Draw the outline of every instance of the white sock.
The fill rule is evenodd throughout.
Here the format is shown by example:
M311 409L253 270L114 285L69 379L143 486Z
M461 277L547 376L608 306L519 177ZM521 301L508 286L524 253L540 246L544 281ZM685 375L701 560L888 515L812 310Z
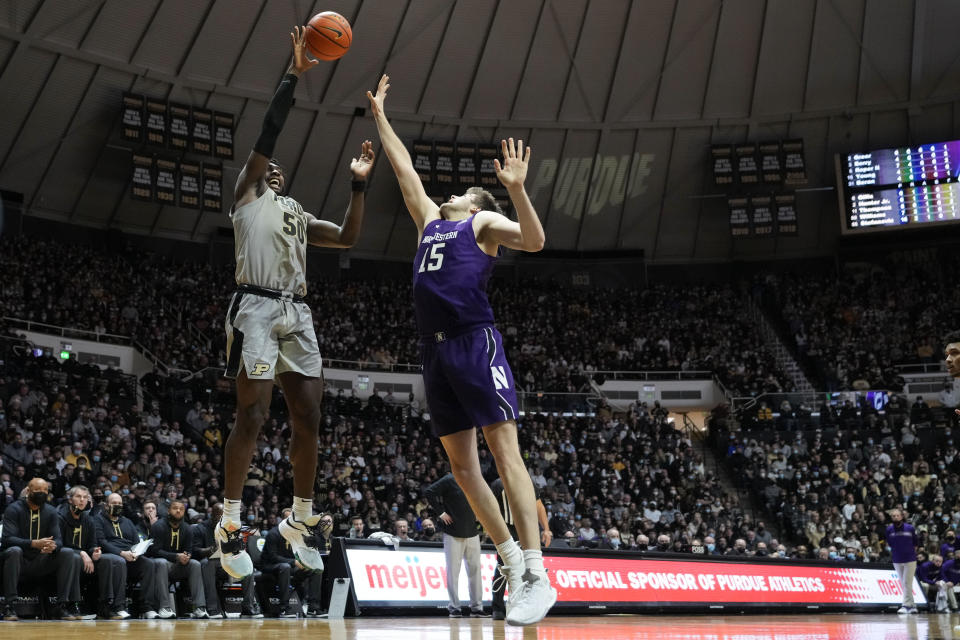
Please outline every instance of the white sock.
M509 538L502 543L496 545L497 550L506 567L515 568L519 565L523 565L524 553L513 538Z
M242 500L238 500L224 499L224 509L222 519L223 522L233 522L240 525L241 519Z
M313 500L296 497L294 497L293 508L293 515L294 519L301 522L305 521L313 515Z
M542 550L522 550L523 557L526 569L539 574L544 574L545 570L543 562Z

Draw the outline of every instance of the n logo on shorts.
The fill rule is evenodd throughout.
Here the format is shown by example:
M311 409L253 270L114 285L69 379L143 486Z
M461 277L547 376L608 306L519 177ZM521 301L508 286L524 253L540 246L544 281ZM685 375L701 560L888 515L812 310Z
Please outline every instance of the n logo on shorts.
M261 376L265 373L270 370L270 365L263 362L259 362L254 365L253 371L249 374L252 376Z
M494 383L497 390L505 389L509 389L509 383L503 366L490 366L491 372Z

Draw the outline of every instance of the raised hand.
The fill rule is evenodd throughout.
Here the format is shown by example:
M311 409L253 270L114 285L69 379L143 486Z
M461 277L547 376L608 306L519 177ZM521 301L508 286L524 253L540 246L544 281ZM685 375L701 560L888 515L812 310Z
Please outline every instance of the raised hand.
M518 140L516 146L513 138L501 141L504 162L502 166L497 158L493 161L498 178L507 189L523 186L526 177L531 151L530 146L524 150L523 140Z
M370 102L372 112L375 117L383 114L384 103L389 87L389 76L383 74L378 84L376 95L373 94L368 90L366 94Z
M353 158L350 167L354 180L366 180L374 164L375 156L371 141L365 140L362 144L361 153L359 158Z
M318 60L310 58L307 54L305 41L306 27L301 27L295 26L294 31L290 33L293 45L293 60L291 64L298 74L304 72L320 63Z

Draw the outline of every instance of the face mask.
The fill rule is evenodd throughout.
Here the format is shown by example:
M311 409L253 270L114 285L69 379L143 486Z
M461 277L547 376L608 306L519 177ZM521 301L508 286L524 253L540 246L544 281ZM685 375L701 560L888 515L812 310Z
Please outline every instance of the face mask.
M112 505L108 508L110 517L117 517L121 515L123 509L122 505Z
M846 555L846 559L849 561L853 561L856 559L856 555L854 553L850 553Z
M610 543L613 548L613 549L617 549L621 546L621 541L618 537L618 539L612 539L611 538Z
M75 455L79 455L81 454L81 450L79 449L73 449L74 456Z
M94 462L100 462L101 459L100 456L94 456L93 459Z
M247 519L247 521L252 523L255 519L255 515L253 514L248 514Z
M396 513L399 510L397 506L393 506L395 507L392 507L392 511Z
M430 536L434 534L436 529L432 528L425 528L424 531L425 535Z
M368 477L366 476L362 476L362 478L361 478L363 482L367 482L368 481Z
M122 492L125 495L129 494L129 489L125 488L124 488Z
M70 507L71 510L74 515L79 515L83 510L82 508L76 505L71 504Z
M837 552L829 552L829 557L831 560L835 560L839 557L838 556Z
M162 478L162 473L156 473L155 476L155 478L160 479Z
M41 506L47 503L48 496L47 492L30 492L29 497L30 501L36 506Z
M111 475L110 478L112 482L117 482L118 480L118 476L116 475Z
M785 557L786 557L786 552L781 550L782 551L778 551L777 555L782 558Z
M707 550L712 553L715 550L716 546L714 543L708 543L706 546Z

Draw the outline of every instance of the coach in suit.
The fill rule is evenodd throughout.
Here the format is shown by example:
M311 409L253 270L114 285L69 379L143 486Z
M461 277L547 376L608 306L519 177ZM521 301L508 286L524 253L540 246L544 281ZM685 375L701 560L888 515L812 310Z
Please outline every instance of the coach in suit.
M1 545L3 549L3 593L5 600L3 619L10 621L18 620L14 605L18 597L18 587L23 578L36 578L55 574L58 598L61 610L57 617L66 620L77 620L81 617L79 609L79 579L74 551L63 546L58 512L48 501L49 482L41 478L33 478L27 486L27 497L9 505L4 512Z

